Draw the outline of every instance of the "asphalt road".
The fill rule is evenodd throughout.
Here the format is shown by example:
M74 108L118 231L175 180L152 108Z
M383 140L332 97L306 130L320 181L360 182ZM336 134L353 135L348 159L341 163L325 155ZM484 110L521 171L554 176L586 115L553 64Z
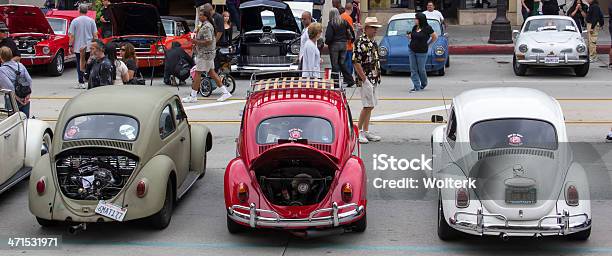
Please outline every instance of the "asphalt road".
M188 116L193 123L209 125L214 135L214 146L210 153L206 177L197 183L175 209L172 222L166 230L154 231L139 223L89 225L87 230L74 235L69 234L65 228L42 229L29 212L27 198L27 182L23 182L8 192L0 195L0 234L24 237L32 236L59 235L63 236L63 249L53 251L0 251L0 255L267 255L489 255L612 255L612 241L609 237L612 227L609 217L612 210L612 172L612 143L604 143L603 138L612 125L612 71L593 64L587 78L576 78L569 69L535 70L526 77L517 77L512 73L510 56L452 56L451 65L445 77L431 77L426 92L408 94L411 83L405 73L384 77L380 88L381 102L374 112L375 121L371 130L383 136L383 141L363 146L362 153L367 165L371 164L371 155L382 152L413 158L430 152L429 143L430 134L435 125L427 123L432 113L444 114L442 106L451 103L447 100L467 89L496 86L508 87L513 86L537 88L560 100L566 117L570 139L581 150L576 159L588 166L589 180L592 184L593 232L588 242L570 242L560 238L532 239L514 239L504 242L496 238L467 237L457 242L441 242L436 235L436 204L433 191L376 189L370 186L373 178L398 178L413 174L367 170L369 181L368 230L362 234L344 234L304 240L279 231L259 231L230 236L226 229L223 195L223 174L226 163L234 156L235 145L234 140L238 133L239 112L242 108L248 80L240 80L234 99L222 105L214 104L219 92L213 93L212 99L204 99L197 103L188 105ZM66 100L83 91L73 88L76 78L75 70L71 67L61 78L50 78L34 72L32 114L53 124ZM348 89L353 115L357 116L360 108L359 93ZM182 96L188 95L189 87L180 87L178 93ZM154 80L154 86L162 86L160 78Z

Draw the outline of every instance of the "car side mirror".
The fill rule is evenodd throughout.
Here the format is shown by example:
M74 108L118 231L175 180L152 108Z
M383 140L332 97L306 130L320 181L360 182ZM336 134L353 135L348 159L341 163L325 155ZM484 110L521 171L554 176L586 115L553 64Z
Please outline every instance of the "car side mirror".
M513 30L512 33L512 37L513 39L517 39L518 36L520 32L518 31L520 30Z
M434 123L443 123L444 121L443 117L439 115L432 115L431 118L431 122Z

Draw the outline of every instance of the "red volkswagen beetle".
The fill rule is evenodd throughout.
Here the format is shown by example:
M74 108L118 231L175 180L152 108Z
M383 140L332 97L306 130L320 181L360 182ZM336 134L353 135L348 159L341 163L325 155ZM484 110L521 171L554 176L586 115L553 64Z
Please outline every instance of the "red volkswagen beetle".
M332 80L292 77L258 80L254 74L242 118L240 134L237 140L237 157L227 165L224 180L224 190L227 213L227 227L230 233L235 233L251 228L276 228L288 230L298 235L308 236L328 231L348 231L363 232L366 228L366 171L362 160L359 156L358 132L352 121L347 100L343 91L335 88Z

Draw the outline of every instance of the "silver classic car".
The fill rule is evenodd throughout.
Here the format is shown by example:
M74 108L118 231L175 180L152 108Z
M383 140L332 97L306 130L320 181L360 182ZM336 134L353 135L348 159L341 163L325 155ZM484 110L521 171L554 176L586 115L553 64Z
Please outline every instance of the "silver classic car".
M582 77L586 76L589 70L589 57L587 45L573 19L569 17L556 15L531 16L524 22L520 31L516 30L512 32L515 42L514 46L513 65L514 73L519 76L525 75L529 66L548 67L555 67L564 66L573 67L575 72L576 76Z

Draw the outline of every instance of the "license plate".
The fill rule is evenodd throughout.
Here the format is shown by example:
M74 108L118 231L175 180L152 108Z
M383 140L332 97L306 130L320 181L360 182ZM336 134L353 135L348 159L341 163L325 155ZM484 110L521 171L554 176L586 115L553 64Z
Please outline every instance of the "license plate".
M535 204L537 200L536 197L536 189L534 188L507 188L506 191L506 197L505 202L508 204Z
M559 62L559 57L554 56L552 57L545 57L544 62L547 64L558 64Z
M119 206L103 201L99 201L99 202L95 210L95 213L112 219L118 221L123 221L127 211L127 209L122 208Z

